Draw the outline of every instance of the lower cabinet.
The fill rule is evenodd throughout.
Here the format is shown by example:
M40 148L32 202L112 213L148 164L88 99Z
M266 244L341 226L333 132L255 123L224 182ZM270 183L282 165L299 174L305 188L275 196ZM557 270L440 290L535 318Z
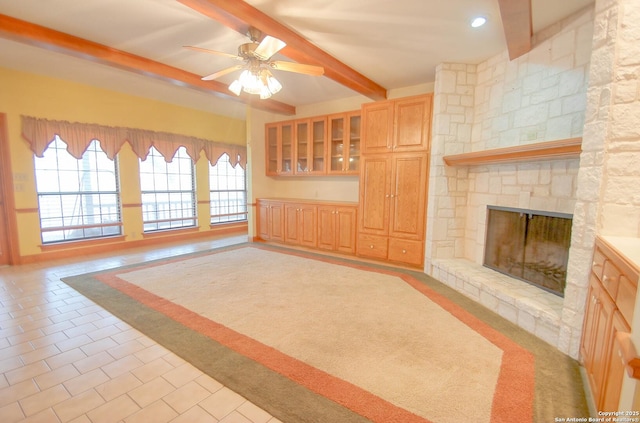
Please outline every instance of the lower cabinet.
M258 232L261 239L272 241L284 241L284 205L280 202L258 202Z
M258 213L258 233L260 238L266 241L276 241L291 245L296 245L350 254L356 254L357 205L353 204L291 199L258 199L257 203Z
M290 244L296 244L312 248L316 246L317 238L317 209L316 205L310 204L306 204L286 203L284 207L285 224L284 233L284 242Z
M617 339L620 332L629 333L632 319L640 270L618 253L616 249L598 237L595 246L585 313L580 351L588 382L596 409L600 411L617 411L626 365L624 361L622 348Z
M326 250L335 251L351 254L354 254L356 250L356 221L357 207L352 207L324 205L318 207L318 248Z

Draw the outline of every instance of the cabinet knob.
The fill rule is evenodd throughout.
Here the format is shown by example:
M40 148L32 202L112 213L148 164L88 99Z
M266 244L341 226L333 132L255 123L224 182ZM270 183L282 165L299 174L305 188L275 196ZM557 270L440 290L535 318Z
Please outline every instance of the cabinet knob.
M595 267L596 266L596 262L594 260L592 263L592 267Z
M374 246L372 243L370 246L370 249L373 249L374 247Z
M403 249L402 252L404 254L406 254L406 249Z
M609 279L610 278L606 275L604 275L603 278L603 282L607 282Z

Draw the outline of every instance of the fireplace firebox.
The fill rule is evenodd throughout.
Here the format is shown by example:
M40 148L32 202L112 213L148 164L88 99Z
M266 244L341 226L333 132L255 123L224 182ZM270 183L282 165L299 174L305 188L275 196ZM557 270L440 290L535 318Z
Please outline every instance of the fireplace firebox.
M490 206L488 210L484 266L529 283L560 296L564 296L569 248L571 237L572 215L559 213Z

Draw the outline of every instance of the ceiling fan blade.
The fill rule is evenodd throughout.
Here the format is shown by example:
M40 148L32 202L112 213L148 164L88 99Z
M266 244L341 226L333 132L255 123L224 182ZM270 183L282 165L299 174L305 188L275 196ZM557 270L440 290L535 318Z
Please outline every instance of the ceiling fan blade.
M212 50L211 50L199 47L191 46L185 46L183 47L194 51L195 51L207 53L231 58L239 60L244 60L243 58L235 54L233 54Z
M319 66L282 61L272 61L271 66L275 69L285 71L294 72L309 75L316 76L320 76L324 74L324 67Z
M273 56L276 53L286 46L286 43L276 38L270 36L266 36L255 49L254 54L257 57L262 60L266 60Z
M213 80L232 72L243 68L243 65L236 65L229 68L224 69L209 75L202 77L201 79L206 81Z

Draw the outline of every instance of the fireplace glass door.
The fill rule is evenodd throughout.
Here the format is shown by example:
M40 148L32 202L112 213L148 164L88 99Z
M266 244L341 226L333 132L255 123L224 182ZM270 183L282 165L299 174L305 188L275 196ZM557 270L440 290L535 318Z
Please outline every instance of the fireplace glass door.
M561 296L564 295L569 248L570 244L572 219L570 215L525 210L490 207L488 211L488 221L485 248L484 265L498 271L530 283Z

